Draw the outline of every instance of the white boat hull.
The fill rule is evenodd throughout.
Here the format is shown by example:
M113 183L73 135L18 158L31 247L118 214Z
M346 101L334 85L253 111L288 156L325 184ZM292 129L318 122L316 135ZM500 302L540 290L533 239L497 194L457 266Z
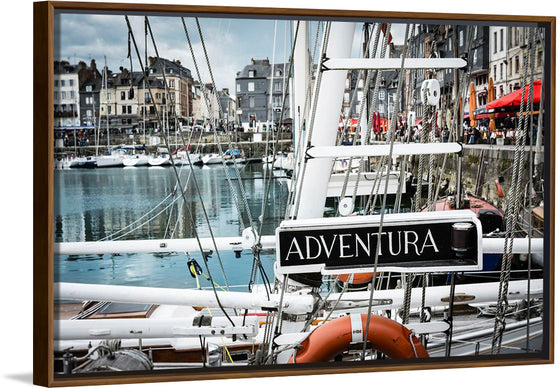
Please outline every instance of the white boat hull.
M148 157L144 155L138 155L138 154L123 159L123 164L125 167L138 166L144 166L148 165Z

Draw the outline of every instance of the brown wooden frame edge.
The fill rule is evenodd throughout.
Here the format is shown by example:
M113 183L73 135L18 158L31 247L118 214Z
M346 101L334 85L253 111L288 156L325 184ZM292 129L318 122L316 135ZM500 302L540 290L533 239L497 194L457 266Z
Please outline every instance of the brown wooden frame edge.
M53 354L53 272L53 244L54 240L53 221L53 103L52 99L53 79L54 10L69 10L152 12L179 13L183 12L196 13L265 16L269 15L307 17L346 17L404 19L416 20L421 19L456 21L470 20L474 21L519 22L542 23L550 26L550 91L550 145L555 145L556 18L547 16L491 15L470 14L412 13L380 11L265 8L187 5L100 3L47 1L34 3L33 61L33 115L33 149L34 153L33 168L33 262L33 335L34 339L33 360L33 384L52 387L88 385L158 382L238 378L389 371L546 364L554 363L554 246L555 182L554 178L555 150L552 146L548 157L549 168L547 178L551 197L547 214L549 236L548 245L550 255L549 294L549 308L548 325L550 329L549 352L550 359L502 359L478 361L452 361L408 364L404 363L386 366L362 366L321 369L314 367L299 367L295 369L265 369L261 370L222 372L210 375L206 373L162 373L158 375L129 375L105 377L69 378L55 378Z

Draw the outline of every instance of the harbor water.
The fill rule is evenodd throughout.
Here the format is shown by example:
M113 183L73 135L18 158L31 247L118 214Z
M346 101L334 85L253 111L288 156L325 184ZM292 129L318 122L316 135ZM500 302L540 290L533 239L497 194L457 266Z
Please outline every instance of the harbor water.
M258 226L266 184L264 178L268 170L258 163L240 167L241 180L237 179L234 168L228 168L231 182L239 203L237 208L223 165L196 167L192 170L187 166L178 169L182 187L188 182L184 198L180 195L175 174L171 167L146 167L56 170L54 174L54 196L55 242L83 242L87 241L177 238L210 237L210 227L215 237L239 237L244 227L249 227L249 216L244 207L242 193L237 182L242 181L253 223ZM211 287L202 255L198 252L174 252L163 254L144 254L140 253L72 256L64 255L54 257L54 282L63 282L177 288L197 288L197 281L189 273L187 262L192 258L198 262L204 273L199 279L201 288ZM246 249L238 259L232 249L213 253L208 261L208 266L215 283L225 288L226 284L219 262L221 257L228 283L233 290L247 290L254 255ZM270 181L270 192L266 206L262 234L271 235L284 216L288 192L285 174L274 171L276 177ZM270 251L262 251L260 258L267 276L273 280L274 253ZM193 172L200 191L199 195L192 177ZM238 207L242 213L244 222L240 221ZM262 283L262 275L255 282ZM196 224L193 228L192 217Z

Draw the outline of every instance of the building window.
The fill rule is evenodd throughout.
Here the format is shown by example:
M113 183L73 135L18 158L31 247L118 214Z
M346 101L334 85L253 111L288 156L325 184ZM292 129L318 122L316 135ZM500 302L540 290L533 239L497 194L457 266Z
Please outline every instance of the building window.
M127 112L128 114L132 114L132 106L128 105L130 106L127 106Z
M66 98L66 92L61 92L61 100L65 100Z
M255 88L255 86L254 82L249 82L248 85L248 90L249 92L253 92Z
M249 70L248 74L249 78L254 78L256 75L256 71L252 69L250 70Z
M239 92L237 93L241 92L241 85L242 84L238 83L236 85L236 92Z
M384 90L380 90L379 93L379 100L383 101L385 98L385 92Z
M111 100L111 93L107 93L106 95L106 99L109 103Z
M500 63L500 80L504 79L503 78L503 63Z
M69 82L69 86L73 86L74 85L73 81L75 80L70 79Z
M249 96L249 106L250 108L254 108L255 106L254 96Z
M493 74L494 80L497 80L497 65L494 65L493 70Z
M75 98L75 92L74 91L70 91L70 98L73 99Z
M502 41L504 41L503 37L504 39L504 29L500 29L500 52L504 50L504 42Z
M59 86L59 80L54 80L54 86L57 87Z
M60 82L60 86L63 87L65 86L65 80L61 80Z
M87 96L85 99L85 104L90 105L94 104L93 103L93 98L91 96Z
M275 73L276 78L277 77L281 77L282 75L282 71L279 69L277 69Z
M460 31L459 32L459 46L463 46L464 44L464 33L463 35L464 31L462 30Z
M169 88L170 88L174 89L175 87L175 80L170 80L169 83Z
M497 53L498 41L497 36L497 32L494 32L494 48L493 53Z
M121 92L121 100L125 100L126 98L126 92L122 91Z
M280 82L275 82L274 85L274 91L277 92L281 92L282 90L282 83Z
M92 117L92 110L88 110L90 109L86 110L86 117Z
M59 98L59 92L56 92L55 90L54 95L54 100L58 100Z
M519 72L519 56L516 56L515 59L515 73L518 74Z
M107 114L110 115L111 113L111 108L113 108L109 105L108 107L107 105Z

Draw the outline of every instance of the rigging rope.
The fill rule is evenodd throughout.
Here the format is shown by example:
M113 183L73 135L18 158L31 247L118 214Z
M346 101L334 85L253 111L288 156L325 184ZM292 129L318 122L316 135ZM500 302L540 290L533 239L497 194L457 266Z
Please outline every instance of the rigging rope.
M207 259L200 240L196 226L196 221L194 215L188 207L187 207L193 227L193 231L200 251L202 256L210 278L212 278L207 262ZM132 39L139 63L143 73L144 77L149 78L146 73L146 69L143 65L141 56L133 34L129 18L125 14L125 20ZM230 323L234 326L236 325L229 316L222 305L215 288L213 284L212 285L217 303ZM182 187L179 175L175 166L173 159L171 157L171 164L179 187ZM156 105L154 103L154 110L159 126L163 128L162 122ZM202 198L199 189L196 178L193 173L193 181L202 203ZM151 101L155 101L150 84L148 82L148 89ZM169 143L167 137L163 131L162 135L167 148L169 150ZM159 62L159 56L155 42L152 33L152 40ZM191 170L193 169L189 154L188 152L187 156ZM147 17L145 19L151 34L151 30ZM184 191L182 196L186 204L187 200ZM162 67L162 72L165 82L165 73ZM205 209L203 203L201 208Z
M370 282L370 292L366 325L365 332L367 333L369 329L372 308L373 296L375 288L375 284L379 257L379 249L381 240L379 238L376 243L373 276ZM405 59L408 55L409 46L407 41L405 38L404 48L400 68L396 94L395 107L399 107L401 92L403 87L404 69L404 65ZM380 212L380 217L378 233L377 237L380 237L382 232L385 213L389 180L390 172L390 163L387 163L387 173L382 204ZM392 160L394 144L398 109L394 109L393 115L388 132L388 134L390 145L388 157L389 162ZM366 353L367 342L364 342L362 352L361 359L364 360ZM405 37L408 37L410 26L408 23L406 27ZM387 29L386 34L390 35L391 24L387 24Z
M518 124L516 130L516 141L511 184L509 189L506 216L506 234L504 242L504 251L501 261L501 269L497 308L492 345L492 353L495 354L500 352L502 336L505 326L504 314L508 306L508 290L513 256L512 252L514 235L513 233L514 227L519 211L520 201L519 203L523 166L525 157L524 146L528 130L529 119L528 110L532 106L533 94L534 55L536 50L535 38L536 40L535 28L529 28L529 38L528 48L524 56L523 67L523 88L522 90ZM531 66L530 75L528 75L529 71L529 66Z

